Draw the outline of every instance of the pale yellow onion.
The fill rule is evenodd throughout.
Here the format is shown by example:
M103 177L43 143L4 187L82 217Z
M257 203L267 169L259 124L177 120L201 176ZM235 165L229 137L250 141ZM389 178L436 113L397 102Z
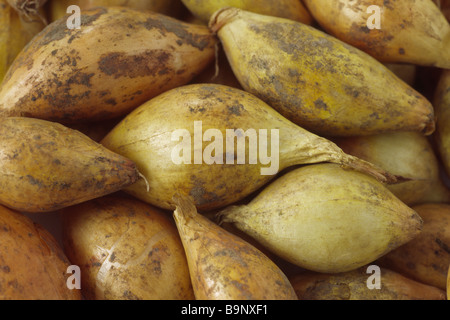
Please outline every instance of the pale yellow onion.
M148 101L125 117L101 142L105 147L134 161L145 178L124 189L140 199L162 208L173 209L172 197L176 189L192 196L199 211L213 210L243 199L274 178L277 173L290 166L322 162L331 162L372 175L384 182L394 182L398 178L384 170L358 158L346 154L332 142L309 132L287 120L265 103L251 94L239 89L217 84L202 83L183 86L168 91ZM240 136L247 134L252 136L251 142L246 139L243 151L238 151L237 146L230 150L237 142L227 144L227 130L232 133L239 128ZM208 129L212 129L215 135L209 142L195 143L198 139L202 140ZM258 147L259 143L267 142L266 148ZM267 151L267 163L264 157L263 151ZM243 161L239 163L241 156Z
M157 13L122 7L101 7L82 12L80 29L67 29L65 18L58 20L49 25L29 43L12 64L0 89L0 117L11 116L26 116L66 123L86 121L102 121L123 116L149 99L165 91L187 83L196 75L213 62L217 40L207 27L191 24Z
M19 14L10 6L8 4L6 0L0 0L0 84L13 61L20 52L31 39L45 27L45 25L42 21L37 19L32 21L19 16Z
M444 204L436 203L434 204L423 204L411 207L422 217L424 223L422 232L416 238L384 256L377 262L381 265L401 273L406 276L417 281L446 290L448 267L450 263L450 204Z
M439 163L434 150L428 139L419 133L415 132L400 132L360 137L352 137L337 139L333 141L346 152L375 164L394 174L409 179L407 181L392 185L387 186L397 197L408 205L412 205L431 200L434 196L433 202L445 202L450 201L450 192L445 186L440 178Z
M444 68L450 68L450 25L446 18L436 5L429 0L393 0L388 2L381 0L360 0L356 2L351 0L338 0L334 1L322 0L304 0L305 4L318 22L326 31L349 44L366 52L382 62L401 63ZM376 11L370 10L372 5L380 8L379 17L380 25L370 30L368 26L372 23L374 18L378 18Z
M305 269L318 272L335 273L350 271L372 262L396 248L412 240L421 232L422 220L418 214L392 194L386 187L371 177L353 170L346 170L335 164L311 164L288 172L267 186L246 205L230 206L218 213L219 221L232 223L278 256Z
M139 174L134 163L128 159L110 151L78 131L53 122L33 118L21 117L8 117L0 120L0 192L0 203L16 210L26 212L49 212L99 197L119 190L127 185L132 184L139 178Z
M433 106L425 97L401 80L381 63L369 55L313 27L291 20L249 12L235 8L226 8L215 13L209 24L212 30L217 33L235 75L244 89L256 95L290 120L308 130L323 136L355 136L404 131L416 131L428 135L434 132L435 123Z
M174 17L179 17L182 7L181 0L50 0L48 7L49 15L52 22L72 13L68 11L69 6L75 5L79 7L82 12L89 9L100 6L108 7L115 6L121 6L143 10L148 10L153 11Z
M72 263L79 266L81 271L81 289L84 297L90 300L190 300L194 298L186 257L178 232L170 215L134 198L119 194L116 194L98 198L61 210L62 220L62 235L65 252Z
M336 274L326 274L314 272L303 272L291 277L290 280L300 300L403 300L445 300L445 292L441 289L410 279L397 272L384 268L379 268L375 265L370 266L368 265L355 270Z
M75 288L70 289L67 283L76 284L68 268L72 265L53 235L30 218L19 212L12 210L0 205L0 223L1 227L0 238L0 259L1 263L0 290L0 300L81 300L80 290Z
M266 0L182 0L183 4L188 8L193 15L205 22L208 22L214 12L225 7L235 7L257 13L271 15L301 22L306 24L310 24L314 21L310 14L301 1L297 0L280 0L276 1Z
M176 194L174 200L176 207L174 217L186 254L196 300L296 300L297 297L288 279L276 264L255 247L238 237L228 232L197 212L192 199L182 194Z

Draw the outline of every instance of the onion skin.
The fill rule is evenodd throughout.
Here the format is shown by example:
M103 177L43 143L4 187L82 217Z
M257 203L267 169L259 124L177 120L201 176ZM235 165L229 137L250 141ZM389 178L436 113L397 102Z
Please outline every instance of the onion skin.
M25 18L29 21L39 19L43 19L43 12L42 8L43 8L47 1L48 0L6 0L9 4L20 16Z
M182 194L176 194L173 199L177 206L173 215L185 249L196 300L298 300L288 279L278 267L266 256L260 251L242 239L228 232L197 212L192 199Z
M45 27L45 24L39 19L29 20L22 17L10 6L8 5L6 0L0 0L0 85L6 73L16 57L29 41Z
M154 12L142 12L135 9L120 7L98 8L85 11L81 14L82 29L68 29L64 18L53 22L34 38L20 54L11 66L0 89L0 117L13 116L25 116L49 120L62 123L71 123L85 121L98 121L121 117L151 98L165 91L188 82L214 60L216 39L207 27L189 24Z
M309 131L327 137L358 136L403 131L414 131L429 135L435 131L434 109L430 101L399 78L380 62L369 55L315 28L291 20L262 15L234 8L226 8L216 12L210 21L209 25L219 38L236 77L245 90L255 95L267 103L288 119Z
M68 289L67 282L72 273L66 271L71 264L60 246L52 234L23 214L0 205L0 259L1 263L0 284L0 300L81 300L80 289Z
M371 177L355 171L343 169L337 165L324 163L307 165L293 170L280 177L266 187L246 205L232 205L218 212L218 221L233 223L236 227L256 240L269 250L287 261L308 270L326 273L336 273L354 270L379 258L413 239L422 231L422 219L414 210L407 206L396 197L383 185Z
M443 70L435 93L435 101L434 105L435 107L437 120L436 125L436 132L434 136L436 142L438 153L442 162L447 175L450 175L450 127L448 124L450 120L450 70Z
M304 0L305 4L318 22L326 31L347 43L364 51L382 62L401 63L407 63L416 65L442 68L446 69L450 68L450 25L441 11L429 0L397 0L391 1L387 4L381 0L361 0L356 3L350 0L340 0L331 2L326 0ZM380 29L369 29L367 25L369 18L374 14L365 12L371 5L376 5L382 8Z
M397 178L386 171L358 158L346 154L332 142L309 132L287 120L265 103L251 94L235 88L216 84L192 84L170 90L148 101L126 116L101 142L105 147L134 161L147 182L143 179L123 190L157 207L173 210L172 196L176 190L192 196L199 211L213 210L243 199L272 179L280 171L291 166L311 163L328 162L337 163L347 168L352 168L375 177L384 183L393 183ZM227 152L225 142L220 154L215 155L224 163L195 164L192 156L189 163L175 163L172 158L173 152L181 142L172 140L172 134L178 130L187 130L192 145L195 133L194 121L202 120L202 128L216 128L226 141L226 130L266 130L269 136L273 130L278 130L279 136L278 144L268 139L268 150L278 145L278 153L273 148L274 156L270 165L263 165L260 160L253 164L247 160L242 164L237 164L238 152L236 147L233 152L233 163L226 163ZM203 155L209 144L205 142L185 152L193 155L195 149ZM249 159L250 150L248 142L245 151L245 159ZM262 170L270 168L272 174L262 174ZM210 159L211 155L202 158Z
M447 279L447 299L450 300L450 265L449 267Z
M424 223L423 230L416 238L384 256L379 261L380 265L387 267L417 281L446 290L447 275L450 262L450 204L436 203L434 204L423 204L411 207L422 217Z
M182 0L183 4L187 7L194 16L207 23L216 10L227 7L234 7L257 13L271 15L301 22L307 24L312 24L313 20L312 16L310 14L301 1L295 0L280 0L275 2L270 0Z
M356 270L337 274L325 274L308 271L292 276L290 280L297 294L299 300L445 300L445 292L441 289L418 282L386 268L380 268L380 276L381 288L369 289L367 283L372 273L367 273L368 266Z
M428 139L419 133L415 132L399 132L368 136L333 139L333 141L347 153L375 164L394 174L409 179L404 182L387 186L389 190L407 205L414 205L428 201L433 202L450 202L450 192L441 180L440 173L439 163L433 147Z
M117 191L137 181L139 176L136 166L132 161L105 148L79 132L68 128L60 124L34 118L16 117L0 119L0 190L0 203L11 208L25 212L36 213L53 211Z
M82 12L86 10L101 6L102 7L109 7L120 6L137 9L141 11L153 11L177 18L180 14L182 7L180 0L50 0L48 8L51 23L52 22L61 18L67 15L67 8L72 5L76 5L79 6Z
M72 262L80 266L82 275L81 280L81 285L83 296L90 300L193 300L194 296L184 250L174 222L168 214L136 199L119 193L95 199L61 210L63 225L63 242L65 251Z

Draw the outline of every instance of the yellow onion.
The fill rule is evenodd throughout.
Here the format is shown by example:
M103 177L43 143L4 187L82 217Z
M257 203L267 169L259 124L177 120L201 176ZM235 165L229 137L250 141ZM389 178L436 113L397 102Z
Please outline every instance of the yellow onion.
M0 119L0 203L16 210L27 212L47 212L56 210L118 191L125 186L134 183L140 175L132 161L110 151L78 131L66 127L60 124L38 119L22 117Z
M439 163L432 145L427 138L416 132L399 132L397 133L389 133L377 135L358 137L349 137L334 140L345 152L375 164L383 168L387 171L393 174L404 177L408 180L391 186L387 186L399 199L409 205L423 203L427 201L440 202L450 202L450 192L443 182L440 176L440 172Z
M235 75L244 89L257 96L293 122L314 133L325 136L356 136L403 131L416 131L428 135L434 132L435 123L433 106L424 96L400 79L385 66L366 53L312 27L292 20L258 14L234 8L226 8L216 12L209 23L211 30L217 33Z
M236 227L256 240L269 250L284 259L307 270L326 273L336 273L354 270L377 259L398 247L414 239L421 231L422 221L420 216L391 193L387 188L372 177L353 170L346 170L335 164L311 164L291 171L280 177L266 187L247 204L229 206L218 213L219 221L233 223Z
M0 117L11 116L25 116L67 123L86 121L101 121L123 116L149 99L167 90L187 83L214 60L216 39L207 27L189 24L173 18L157 13L122 7L101 7L82 12L80 29L68 29L64 18L57 20L46 27L19 55L10 68L0 89Z
M380 61L396 63L407 63L417 65L445 68L450 68L450 25L441 11L429 0L396 0L387 2L382 0L360 0L356 2L351 0L338 0L334 1L322 0L304 0L305 4L314 17L325 30L343 41L368 53ZM374 18L379 20L379 25L370 26L375 22Z
M196 300L297 300L296 295L288 279L280 269L271 260L255 247L238 237L228 232L197 212L192 199L181 194L177 194L174 199L176 206L174 216L177 226L186 254Z
M326 274L307 271L291 277L290 280L300 300L445 300L445 292L441 289L410 279L397 272L384 268L379 268L379 274L375 275L373 267L378 266L365 266L356 270L335 274ZM376 283L375 280L371 281L372 274L379 277L379 287L375 287Z
M68 283L72 274L68 269L72 265L53 235L41 226L19 212L12 210L0 205L0 259L1 263L0 280L0 300L81 300L80 290L75 288L70 289Z
M422 232L416 238L384 256L380 260L379 264L403 274L408 277L429 285L437 287L443 290L446 290L448 267L450 263L450 204L423 204L411 207L422 217L424 223Z
M395 182L397 177L361 159L346 154L332 142L309 132L294 124L282 116L265 103L251 94L229 86L203 83L183 86L168 91L150 100L126 116L101 142L105 147L134 161L145 178L123 190L146 202L165 209L173 209L172 197L176 189L192 196L198 209L202 211L211 210L222 207L244 198L275 177L278 172L291 166L312 163L331 162L372 175L384 182Z
M436 126L436 131L434 135L439 155L447 175L450 175L450 126L448 125L450 120L450 70L443 70L436 90L434 104L437 119Z
M63 242L65 251L71 262L79 266L81 271L81 289L84 297L90 300L189 300L194 299L185 253L179 236L173 221L168 214L136 199L118 194L98 198L61 210L63 226Z
M189 9L192 14L204 22L208 22L214 12L225 7L235 7L257 13L270 15L289 19L301 22L307 24L311 24L313 20L310 14L301 1L297 0L280 0L276 1L266 0L182 0L183 4Z
M39 19L31 20L25 18L21 16L8 4L6 0L0 0L0 84L13 61L20 52L31 39L45 27L45 24Z
M51 22L57 20L68 14L67 11L68 7L74 5L78 6L82 12L89 9L100 6L106 7L119 6L127 7L141 10L148 10L164 14L169 16L176 17L180 14L182 6L180 0L50 0L48 8Z

